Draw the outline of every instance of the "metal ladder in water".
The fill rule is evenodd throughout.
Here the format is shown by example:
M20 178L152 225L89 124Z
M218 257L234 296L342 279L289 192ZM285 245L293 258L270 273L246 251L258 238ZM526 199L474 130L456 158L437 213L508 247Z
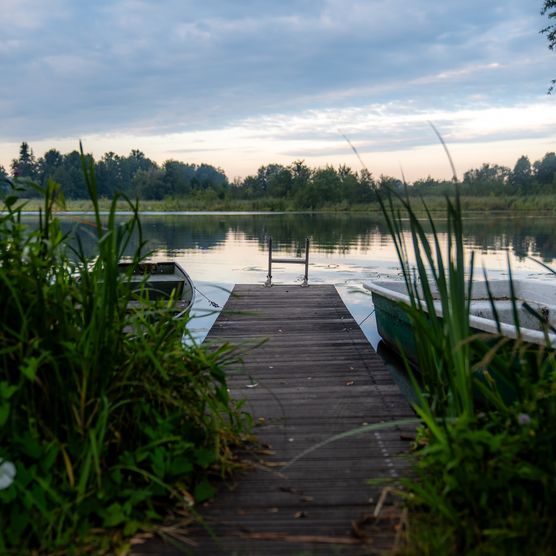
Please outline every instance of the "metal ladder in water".
M306 238L305 243L305 258L294 258L290 259L278 258L273 258L272 241L272 237L268 236L268 270L267 279L265 283L265 287L272 287L272 263L301 264L305 264L304 277L300 287L308 287L308 276L309 256L310 242L309 237Z

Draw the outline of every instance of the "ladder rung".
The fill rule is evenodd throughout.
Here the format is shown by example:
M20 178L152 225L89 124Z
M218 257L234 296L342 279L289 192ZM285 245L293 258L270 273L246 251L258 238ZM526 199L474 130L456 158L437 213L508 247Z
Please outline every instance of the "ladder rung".
M274 259L273 257L272 262L281 263L286 263L301 264L305 264L305 259Z

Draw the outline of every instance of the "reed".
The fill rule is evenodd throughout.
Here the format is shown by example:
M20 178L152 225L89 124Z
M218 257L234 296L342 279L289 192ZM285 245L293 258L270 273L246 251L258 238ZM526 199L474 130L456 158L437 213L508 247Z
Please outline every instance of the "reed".
M474 268L473 254L466 255L463 238L461 202L457 190L454 199L446 199L446 234L442 237L437 231L434 218L424 202L427 230L408 197L394 194L380 198L381 207L396 247L410 301L403 306L412 326L416 341L419 373L413 377L418 399L415 409L422 421L416 445L415 478L404 481L405 495L411 510L411 523L406 552L444 554L549 553L556 540L556 363L554 351L548 346L531 346L519 337L511 342L502 336L473 334L469 328L469 311ZM512 289L514 324L519 331L518 306ZM402 218L409 219L409 234L403 231ZM435 302L441 306L442 318L436 316ZM498 319L493 298L489 293L493 312Z
M196 345L183 346L184 323L175 320L168 302L151 302L143 290L139 310L128 312L130 274L120 274L117 264L132 246L132 268L146 257L138 205L125 197L111 201L107 217L101 216L93 167L82 154L83 170L94 211L95 255L86 256L80 235L64 236L54 210L65 206L59 186L50 180L44 188L33 185L43 197L38 229L32 231L23 225L20 217L26 206L19 198L18 183L12 183L0 215L0 554L110 552L139 530L155 530L172 509L191 518L191 506L213 495L212 478L226 476L239 465L233 450L245 441L251 420L228 394L223 364L238 355L229 345L211 353ZM116 207L123 200L132 216L122 225L116 221Z

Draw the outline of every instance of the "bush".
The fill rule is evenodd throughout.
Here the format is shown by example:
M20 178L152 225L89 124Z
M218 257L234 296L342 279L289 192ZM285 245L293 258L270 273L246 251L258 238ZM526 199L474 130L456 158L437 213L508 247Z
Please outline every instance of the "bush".
M98 551L164 518L171 508L180 507L189 513L191 505L212 495L211 478L228 474L238 465L232 449L244 440L249 421L239 405L229 397L222 365L235 355L229 345L210 353L197 346L183 347L183 322L175 320L169 302L150 303L144 291L139 309L130 313L127 308L131 289L125 286L131 275L120 275L117 264L135 239L139 245L131 257L133 266L143 261L143 244L137 206L127 200L133 215L123 226L115 223L115 198L105 225L100 218L93 169L82 158L86 180L95 210L96 257L86 257L79 236L65 237L53 212L54 204L62 202L58 185L50 181L44 189L38 188L45 202L35 232L21 224L22 205L15 187L6 195L0 219L0 490L0 553L4 553L88 551Z

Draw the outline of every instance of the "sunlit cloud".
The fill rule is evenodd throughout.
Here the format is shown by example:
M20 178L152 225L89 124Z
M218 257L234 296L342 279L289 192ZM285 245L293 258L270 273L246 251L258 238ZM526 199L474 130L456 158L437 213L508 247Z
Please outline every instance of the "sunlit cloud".
M501 150L485 151L487 145L522 141L523 153L538 157L539 149L554 150L555 99L543 96L550 81L554 58L539 31L544 21L529 0L452 0L444 3L431 0L284 0L278 3L261 0L198 2L178 0L101 0L87 4L61 0L0 0L4 26L0 52L0 164L8 166L22 140L28 140L39 155L52 146L66 152L75 148L80 137L97 157L110 150L124 154L137 147L159 162L169 158L220 165L232 176L254 172L260 164L304 158L314 164L348 163L353 155L340 134L346 133L378 173L392 171L391 158L407 158L438 146L426 121L434 120L450 144L465 151L466 163L478 163Z
M99 158L107 150L127 154L131 148L138 148L159 162L172 158L199 163L208 161L225 169L230 177L244 176L255 172L260 164L274 162L287 164L300 158L316 166L342 163L357 168L359 164L343 136L347 136L364 159L369 169L378 175L398 172L399 161L403 161L408 179L416 179L430 174L448 178L449 172L436 137L429 125L429 120L435 123L454 152L462 171L488 161L511 166L522 153L539 158L546 152L556 147L556 115L551 99L543 99L529 105L521 104L506 107L453 110L425 110L394 103L337 109L311 110L290 116L278 114L246 119L236 125L218 129L155 135L129 135L125 134L91 135L83 137L85 148ZM77 148L77 138L39 141L34 143L35 152L40 153L53 145L66 152Z

